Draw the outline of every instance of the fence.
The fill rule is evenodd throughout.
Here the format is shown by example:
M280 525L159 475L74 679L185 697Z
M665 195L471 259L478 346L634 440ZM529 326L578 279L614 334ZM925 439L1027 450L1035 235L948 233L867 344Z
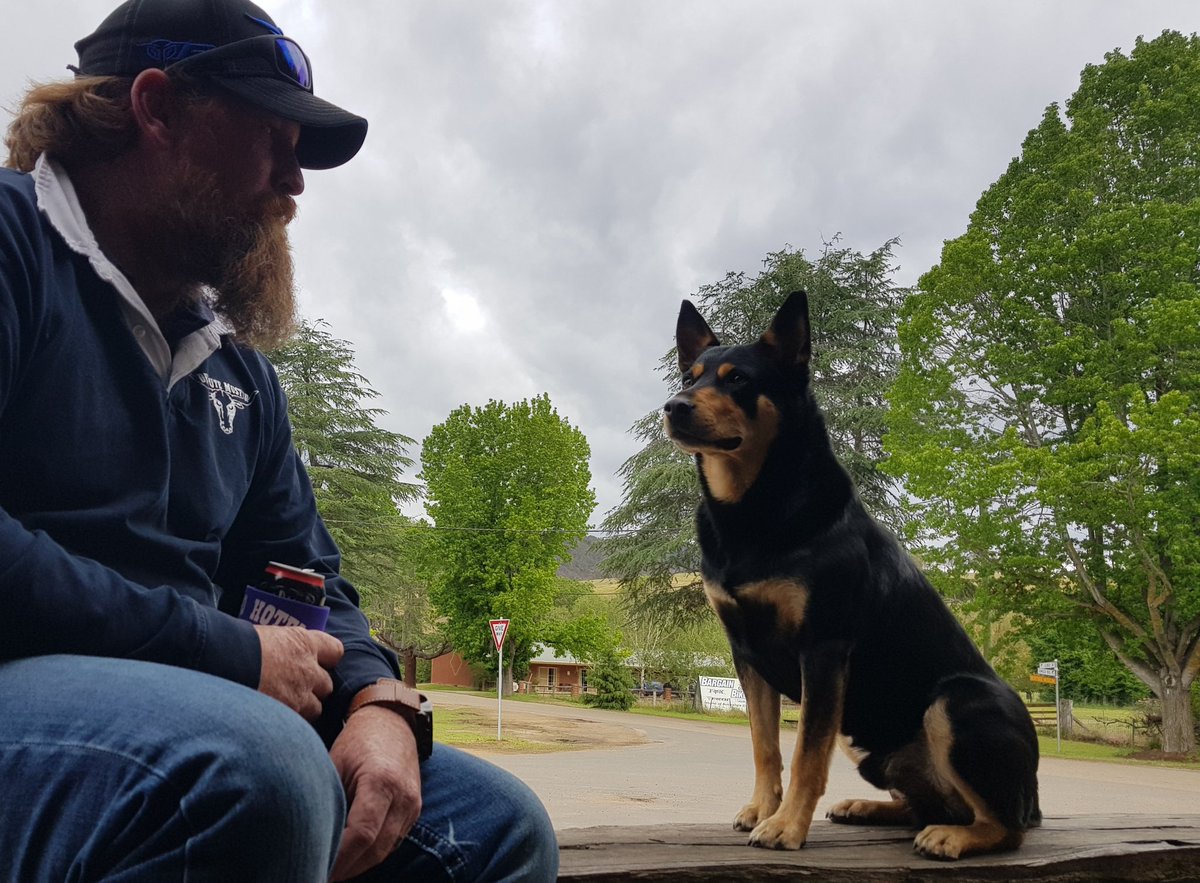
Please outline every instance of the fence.
M1035 727L1053 729L1060 724L1062 738L1069 738L1073 735L1075 722L1074 717L1072 700L1061 700L1059 704L1060 715L1056 715L1056 707L1054 703L1032 703L1025 705L1035 726Z

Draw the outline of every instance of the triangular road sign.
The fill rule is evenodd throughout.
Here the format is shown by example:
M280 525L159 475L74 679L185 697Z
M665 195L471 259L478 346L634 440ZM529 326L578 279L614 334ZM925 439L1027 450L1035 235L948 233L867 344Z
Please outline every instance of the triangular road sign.
M495 620L490 620L490 626L494 643L499 653L502 648L510 622L508 619L499 619Z

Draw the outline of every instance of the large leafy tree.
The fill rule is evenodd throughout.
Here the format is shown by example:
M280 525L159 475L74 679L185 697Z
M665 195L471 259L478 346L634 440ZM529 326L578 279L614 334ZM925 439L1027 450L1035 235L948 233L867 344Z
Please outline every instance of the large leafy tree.
M816 260L791 247L768 255L759 274L731 273L718 282L701 287L693 298L724 344L749 343L761 336L788 293L801 288L808 291L814 336L814 390L825 411L835 450L849 469L867 506L885 522L898 529L902 520L892 480L880 470L886 393L892 381L898 357L895 335L897 310L905 292L893 282L895 240L890 240L867 255L836 242L826 243ZM631 431L645 446L622 466L623 502L606 517L603 526L608 533L601 546L606 573L620 580L630 604L640 615L678 626L693 622L704 613L703 593L694 575L699 569L699 552L694 539L694 513L700 494L691 458L679 453L663 434L660 410L639 419ZM663 358L659 368L670 391L678 388L677 359L673 347Z
M892 467L920 502L931 540L925 554L1015 595L1027 609L1050 605L1045 593L1065 593L1124 663L1162 701L1165 751L1186 753L1196 747L1188 691L1200 668L1200 164L1200 39L1169 32L1087 67L1063 114L1052 104L1000 179L982 195L964 235L946 243L940 259L905 305L900 332L904 360L893 394L888 444Z
M590 485L589 447L583 434L557 413L546 394L511 405L492 400L482 407L462 406L433 428L422 446L422 477L426 484L426 509L435 522L435 559L429 575L434 604L446 618L446 630L458 652L468 660L482 662L493 652L487 620L502 617L512 620L504 651L522 669L539 643L545 642L557 628L550 615L560 586L555 572L584 533L595 502Z

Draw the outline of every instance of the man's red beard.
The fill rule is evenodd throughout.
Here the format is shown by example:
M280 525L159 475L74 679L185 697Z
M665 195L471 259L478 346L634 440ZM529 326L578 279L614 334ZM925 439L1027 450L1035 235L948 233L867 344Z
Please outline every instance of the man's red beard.
M267 351L289 338L295 327L295 295L293 262L286 228L297 212L295 199L283 194L269 196L251 208L241 208L219 191L214 174L188 165L173 183L173 198L161 201L150 213L154 215L150 228L160 257L171 264L166 270L203 289L214 311L231 327L237 340Z

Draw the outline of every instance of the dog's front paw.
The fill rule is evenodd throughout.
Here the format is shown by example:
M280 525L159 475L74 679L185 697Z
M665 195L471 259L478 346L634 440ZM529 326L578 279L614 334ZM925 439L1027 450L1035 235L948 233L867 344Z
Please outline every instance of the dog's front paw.
M744 806L736 815L733 824L734 830L747 831L752 831L758 823L772 814L778 806L777 802L773 805L764 805L752 800Z
M805 845L810 819L797 819L789 814L777 812L759 823L750 834L749 844L758 847L778 849L799 849Z
M848 799L835 804L827 813L827 818L836 823L843 824L872 825L911 825L913 820L911 812L906 802L902 800L882 801L855 799Z
M866 824L869 819L870 813L869 801L854 799L848 799L839 802L828 810L826 817L833 822L843 824Z

